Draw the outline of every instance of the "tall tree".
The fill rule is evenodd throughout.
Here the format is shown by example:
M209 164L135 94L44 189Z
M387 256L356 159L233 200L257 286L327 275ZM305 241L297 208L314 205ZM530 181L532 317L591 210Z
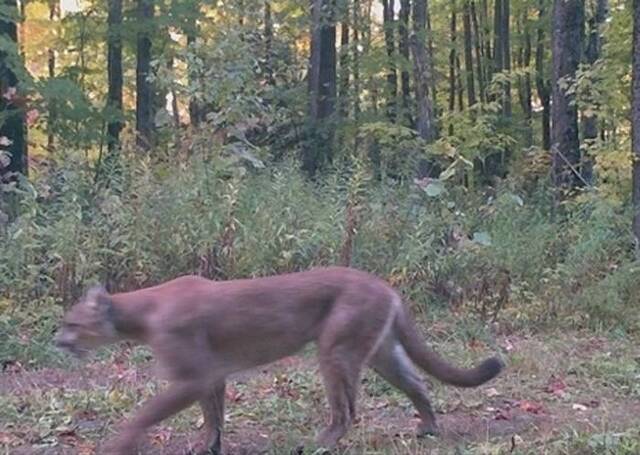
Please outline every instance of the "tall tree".
M577 112L577 107L572 96L567 89L568 84L574 79L581 57L582 46L583 8L583 0L554 0L552 19L552 52L553 56L552 89L552 120L553 180L557 189L565 189L577 186L581 181L581 177L578 173L580 162L580 149Z
M275 85L273 58L273 24L271 2L270 0L265 0L264 5L264 34L265 56L264 55L268 84Z
M597 62L600 57L602 44L601 41L601 29L606 19L608 12L608 4L607 0L596 0L595 4L595 8L588 20L587 40L584 55L587 64L593 66ZM587 145L593 144L598 136L598 119L595 112L598 106L594 106L596 109L591 109L592 114L583 116L582 123L583 136ZM584 160L582 172L586 180L590 182L593 178L593 167L592 160L587 156ZM591 101L597 103L596 99Z
M470 107L476 103L476 98L474 78L473 59L472 55L474 46L473 47L473 42L471 26L471 6L469 0L465 0L463 10L463 23L464 45L464 55L468 104Z
M152 47L152 38L154 10L154 0L137 0L137 9L136 13L139 29L137 33L136 90L136 119L137 145L145 150L152 146L154 102L153 104L154 93L152 85L148 78L151 69Z
M350 39L349 26L349 6L345 5L343 12L343 17L340 26L341 33L340 46L340 56L339 60L340 70L340 92L338 97L340 108L340 115L346 118L349 114L349 84L350 74L349 51L349 43Z
M410 45L412 53L414 66L414 83L416 95L417 115L416 128L420 137L427 142L431 142L435 140L436 134L432 93L429 92L432 85L433 74L432 74L432 57L426 46L427 38L425 35L427 26L428 8L427 0L414 0L413 15L413 31L410 38Z
M501 28L502 40L501 38L503 56L502 61L504 70L507 75L507 79L504 85L503 92L503 112L505 116L510 117L512 112L511 103L511 84L509 79L511 68L511 56L510 33L510 0L502 0Z
M485 61L484 50L482 43L483 36L480 30L479 22L476 8L475 1L471 1L470 4L472 24L473 24L473 34L475 38L474 42L476 66L476 73L478 81L478 87L479 97L481 102L485 102L485 73L484 75L485 68L484 59Z
M496 0L494 6L494 47L493 51L494 63L494 68L495 73L506 72L508 77L511 67L510 42L510 0ZM500 103L502 107L502 111L505 116L511 116L511 85L508 79L503 83Z
M411 95L410 90L410 75L407 66L409 63L409 21L411 5L410 0L400 0L399 23L398 29L399 41L399 52L402 57L401 86L402 100L402 105L403 117L410 123L412 122L410 104Z
M21 103L21 89L17 74L18 69L22 64L18 43L17 24L11 17L18 17L18 10L16 0L4 0L4 8L3 13L0 17L0 36L4 41L0 55L0 112L3 118L0 125L0 138L3 142L2 149L8 153L9 163L5 165L4 160L0 160L0 178L9 173L21 173L25 176L28 172L26 130L23 107Z
M538 7L538 19L536 45L535 64L535 80L537 93L542 107L541 123L542 137L542 148L545 150L551 150L551 82L544 67L546 42L545 33L545 23L547 16L545 5L547 0L539 0Z
M47 148L49 151L53 151L54 142L53 125L56 115L56 107L54 103L50 103L47 124ZM55 78L56 70L56 52L53 46L47 50L48 58L47 56L48 76L51 79ZM60 19L60 7L59 0L49 0L48 4L49 10L49 17L50 25L53 26L54 22ZM25 1L21 1L21 9L23 9Z
M108 84L107 106L110 117L107 127L107 142L109 155L113 155L117 150L119 146L119 138L122 127L121 115L123 104L123 78L122 55L122 0L109 0L108 8L107 64Z
M396 101L397 95L397 75L395 51L395 36L394 32L395 26L395 0L382 0L383 8L383 20L385 43L388 61L387 78L387 114L391 122L395 121L397 117L397 105Z
M521 70L525 73L518 76L518 94L521 108L523 112L524 116L526 132L526 142L527 146L531 145L533 140L532 135L531 123L533 111L532 106L532 95L530 69L532 50L531 37L529 29L528 14L528 10L525 10L525 13L518 22L518 34L520 34L520 23L523 27L521 44L519 47L517 55L517 62Z
M311 140L303 152L303 169L310 175L314 175L323 162L332 160L332 153L333 127L329 121L335 111L336 89L336 37L335 14L335 0L313 0L312 13L311 48L309 66L309 109Z
M452 112L455 110L456 82L457 37L457 18L455 2L451 2L450 32L450 40L449 63L449 111Z
M633 0L633 39L632 62L632 105L631 114L633 165L632 177L633 209L633 231L636 256L640 261L640 0Z

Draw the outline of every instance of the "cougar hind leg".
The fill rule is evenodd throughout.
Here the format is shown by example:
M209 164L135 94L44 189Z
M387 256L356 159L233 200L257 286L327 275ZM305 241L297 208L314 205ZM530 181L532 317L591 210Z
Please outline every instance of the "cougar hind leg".
M338 442L347 432L355 418L356 410L355 404L362 367L377 349L379 344L389 330L393 319L395 306L389 304L388 300L380 299L370 304L368 308L376 308L381 311L370 311L370 317L363 317L362 313L353 309L349 303L349 296L344 295L344 306L337 302L334 311L325 324L325 329L318 338L318 351L320 368L330 408L330 423L318 436L316 440L318 445L326 449L334 449Z
M221 442L223 429L224 417L225 381L221 381L215 384L212 393L205 398L200 399L199 402L203 415L204 421L204 436L202 444L199 451L191 452L200 455L219 455L222 453L221 448Z
M427 390L423 380L417 371L404 349L391 333L384 341L368 363L381 376L392 385L403 392L411 401L417 410L421 420L418 426L417 430L418 436L438 434L438 430L435 416L430 402L427 395Z

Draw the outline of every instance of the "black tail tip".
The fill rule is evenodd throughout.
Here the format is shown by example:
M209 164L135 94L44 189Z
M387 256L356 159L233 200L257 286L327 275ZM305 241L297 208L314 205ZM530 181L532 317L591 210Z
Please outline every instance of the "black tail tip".
M483 373L483 377L485 378L483 382L492 379L498 375L505 367L505 365L503 361L497 357L492 357L485 360L481 363L480 368Z

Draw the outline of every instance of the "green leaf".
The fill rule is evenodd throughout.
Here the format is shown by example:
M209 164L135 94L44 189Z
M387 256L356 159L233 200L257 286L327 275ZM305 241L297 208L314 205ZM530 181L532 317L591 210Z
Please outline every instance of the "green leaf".
M522 198L516 194L509 194L510 198L518 205L522 207L524 204L524 202Z
M436 197L443 193L445 190L444 186L442 182L436 181L428 183L424 189L425 193L430 197Z
M492 244L490 235L486 232L484 231L480 231L482 232L475 232L473 235L472 241L475 243L485 246L489 246Z

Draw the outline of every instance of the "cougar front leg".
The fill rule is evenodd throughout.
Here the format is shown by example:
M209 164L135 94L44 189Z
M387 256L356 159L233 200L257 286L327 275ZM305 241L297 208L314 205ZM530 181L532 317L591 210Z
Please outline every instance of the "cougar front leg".
M111 442L107 443L103 453L111 455L132 455L137 453L136 448L137 444L147 428L169 417L187 407L203 396L202 381L190 380L174 383L165 391L148 400L133 418L125 424L122 430Z
M225 380L215 384L213 391L204 398L199 399L199 403L203 413L204 421L204 430L205 434L201 450L194 452L200 455L221 455L221 443L224 421Z

